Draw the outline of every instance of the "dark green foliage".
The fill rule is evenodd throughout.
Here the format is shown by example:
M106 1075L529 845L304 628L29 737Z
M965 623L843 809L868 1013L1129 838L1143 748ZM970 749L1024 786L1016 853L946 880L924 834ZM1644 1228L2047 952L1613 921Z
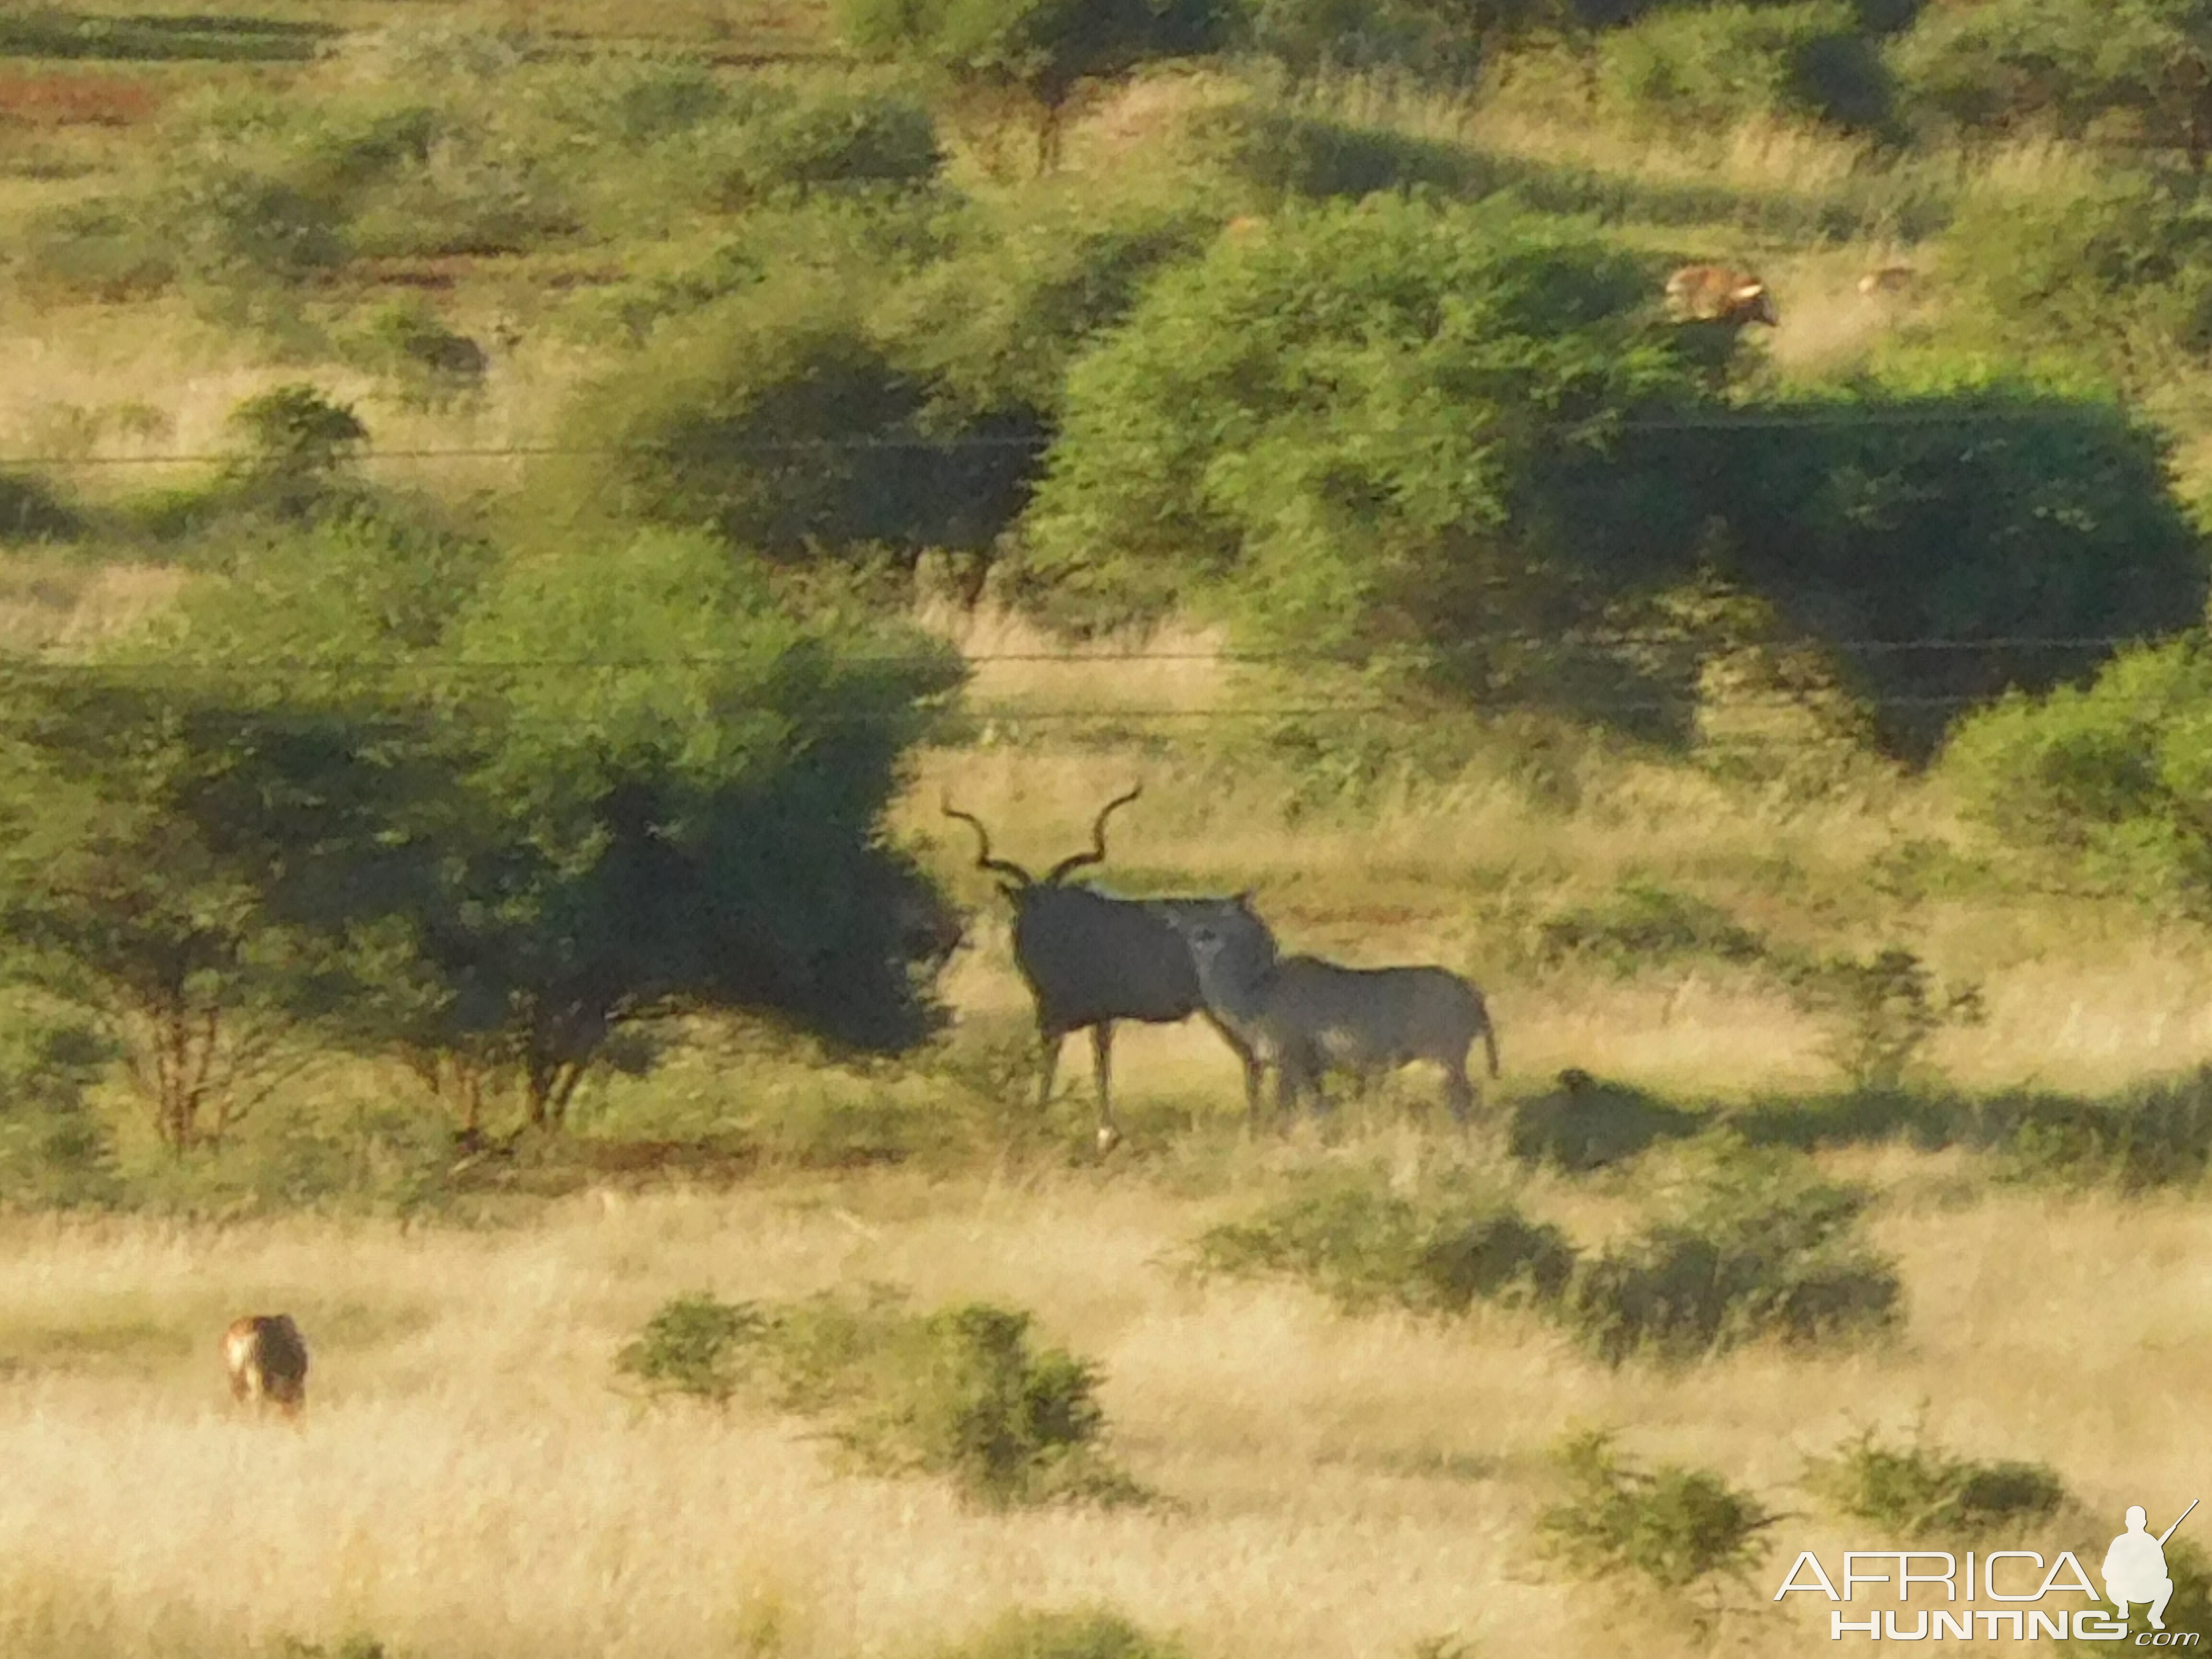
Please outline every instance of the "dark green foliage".
M298 280L344 263L352 255L343 206L282 178L240 165L220 163L185 177L152 208L168 227L180 266L185 273L216 283Z
M1620 421L1696 400L1705 375L1653 316L1651 273L1595 240L1494 203L1467 210L1375 198L1358 208L1290 209L1256 236L1224 238L1198 264L1165 272L1120 331L1071 372L1064 425L1028 522L1024 575L1054 615L1094 626L1151 617L1189 600L1229 614L1254 641L1389 661L1459 690L1534 696L1558 678L1559 665L1498 637L1524 631L1553 637L1665 557L1669 520L1680 515L1668 481L1624 471L1613 450Z
M1686 1138L1697 1133L1710 1122L1710 1115L1670 1105L1634 1088L1568 1073L1550 1091L1516 1103L1509 1131L1509 1147L1514 1158L1571 1173L1583 1173L1629 1159L1660 1140Z
M328 24L236 15L85 15L55 6L21 9L0 19L0 53L15 57L105 60L282 62L311 60L339 30Z
M1187 1650L1176 1643L1146 1633L1119 1614L1103 1607L1065 1611L1016 1610L1004 1614L969 1638L933 1650L928 1659L1188 1659Z
M1881 1536L1904 1541L1977 1538L2002 1530L2008 1538L2056 1513L2067 1494L2056 1473L2045 1465L2013 1462L1984 1463L1960 1458L1916 1435L1914 1444L1903 1448L1877 1443L1870 1429L1821 1458L1810 1460L1802 1484L1840 1515L1874 1522Z
M36 1008L17 998L6 1009L6 1024L0 1027L0 1207L65 1207L110 1200L116 1193L112 1146L107 1126L94 1110L87 1096L119 1058L112 1039L89 1023Z
M69 539L81 533L84 526L81 518L45 479L21 473L0 471L0 544Z
M1484 66L1486 56L1512 33L1548 21L1560 8L1545 0L1248 0L1243 10L1245 37L1251 47L1304 76L1330 70L1398 70L1432 81L1467 81Z
M2096 882L2201 919L2212 917L2203 898L2212 868L2212 834L2207 834L2206 802L2212 798L2212 746L2204 742L2205 714L2212 709L2212 658L2198 638L2187 637L2119 655L2086 689L2062 688L2039 702L2016 696L1964 721L1944 755L1944 768L1972 809L2016 842L2051 853Z
M1489 168L1463 147L1313 114L1254 104L1242 104L1201 112L1191 121L1190 137L1200 155L1224 167L1233 176L1273 194L1311 199L1340 198L1356 200L1379 191L1427 186L1451 195L1482 195L1498 186Z
M2040 689L2094 667L2110 647L2064 641L2153 635L2196 622L2206 601L2205 550L2172 491L2166 439L2120 405L1999 383L1952 388L1867 388L1863 395L1761 404L1705 430L1634 434L1621 464L1643 472L1692 479L1726 537L1704 549L1716 574L1771 599L1786 618L1816 635L1871 644L1850 660L1856 687L1881 699L1873 716L1882 743L1906 757L1925 757L1959 710L2015 686ZM1990 642L1985 649L1913 649L1926 641Z
M1553 1454L1570 1493L1565 1501L1547 1510L1538 1522L1544 1552L1581 1577L1601 1579L1634 1573L1664 1590L1683 1590L1715 1574L1741 1579L1766 1555L1770 1544L1760 1534L1778 1518L1712 1472L1665 1463L1647 1473L1618 1455L1611 1432L1591 1431L1567 1437Z
M915 187L934 179L944 159L928 109L908 98L889 93L801 91L753 82L732 94L727 118L697 136L690 161L704 178L708 199L723 210L741 210L786 192Z
M653 1314L639 1335L620 1351L615 1362L617 1370L639 1378L650 1390L688 1395L720 1403L726 1401L738 1386L744 1340L759 1327L759 1315L749 1306L721 1303L708 1292L670 1300Z
M1528 1221L1508 1199L1454 1181L1411 1198L1397 1194L1382 1170L1364 1169L1310 1177L1247 1222L1216 1226L1198 1241L1198 1261L1205 1270L1231 1274L1284 1273L1306 1279L1345 1308L1357 1310L1389 1302L1423 1313L1463 1314L1476 1299L1547 1302L1561 1291L1575 1263L1573 1248L1557 1228Z
M2071 137L2092 134L2185 152L2200 167L2212 149L2212 8L2203 0L1993 0L1976 6L1930 6L1897 54L1902 80L1919 108L1970 131L2007 134L2041 127Z
M1212 50L1226 39L1235 15L1224 0L839 0L835 9L839 28L848 41L864 54L903 57L931 64L968 85L1016 91L1035 100L1046 116L1041 147L1048 160L1059 110L1079 81L1119 76L1147 59L1192 55Z
M307 513L327 496L339 471L370 435L350 406L334 403L313 385L295 382L244 400L232 411L227 424L246 453L233 470L234 489L246 501L294 516Z
M1865 34L1856 10L1838 0L1808 0L1808 3L1781 5L1734 4L1661 10L1601 40L1596 49L1600 84L1626 106L1655 118L1720 130L1753 116L1816 120L1850 131L1881 131L1890 124L1893 92L1877 45Z
M1033 1346L1029 1314L983 1304L950 1306L923 1316L908 1311L900 1293L878 1289L865 1299L827 1296L787 1304L726 1304L703 1294L668 1303L618 1358L618 1366L658 1389L723 1401L741 1387L755 1388L778 1408L827 1419L833 1436L867 1468L884 1473L948 1475L970 1498L991 1506L1064 1500L1123 1502L1142 1495L1097 1449L1106 1419L1096 1399L1097 1370L1066 1351Z
M730 543L783 561L892 549L908 561L926 548L985 545L1015 508L1018 482L1033 459L1018 441L1025 428L1018 414L969 431L943 431L927 416L933 389L922 374L901 366L842 299L784 285L772 299L739 298L663 325L642 357L585 398L572 423L580 442L616 446L603 477L575 480L608 514L665 524L709 526ZM1016 440L1010 448L993 448L994 433Z
M2021 356L2058 351L2133 386L2154 383L2212 349L2212 207L2197 181L2115 171L2086 185L2022 192L1992 190L1969 193L1958 210L1943 254L1946 275L1960 290L1960 337L1962 343L1984 343Z
M1680 963L1709 961L1750 963L1766 954L1761 937L1741 926L1720 906L1644 881L1626 881L1607 898L1560 912L1541 921L1535 930L1538 958L1553 966L1571 958L1597 963L1622 977Z
M1559 1310L1563 1321L1599 1356L1615 1364L1642 1352L1661 1359L1689 1360L1771 1336L1794 1344L1881 1331L1896 1322L1901 1285L1893 1265L1856 1242L1855 1223L1867 1200L1862 1192L1822 1182L1799 1154L1749 1150L1727 1137L1700 1148L1662 1218L1598 1256L1583 1256Z
M1832 1024L1828 1052L1858 1089L1880 1091L1896 1089L1920 1060L1929 1042L1945 1026L1979 1024L1984 1013L1978 984L1939 985L1914 952L1899 946L1890 946L1865 959L1838 956L1795 963L1785 968L1785 977L1798 1006Z

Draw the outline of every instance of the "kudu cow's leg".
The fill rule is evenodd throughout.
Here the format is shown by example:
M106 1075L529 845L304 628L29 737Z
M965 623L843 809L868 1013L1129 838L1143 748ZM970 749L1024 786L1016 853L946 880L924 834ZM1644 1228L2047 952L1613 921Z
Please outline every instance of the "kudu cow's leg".
M1110 1103L1110 1056L1112 1023L1103 1021L1091 1029L1098 1116L1097 1139L1100 1152L1109 1152L1119 1143L1121 1135L1113 1119Z
M1463 1129L1468 1127L1475 1098L1475 1092L1462 1060L1447 1068L1446 1085L1446 1101L1459 1126Z

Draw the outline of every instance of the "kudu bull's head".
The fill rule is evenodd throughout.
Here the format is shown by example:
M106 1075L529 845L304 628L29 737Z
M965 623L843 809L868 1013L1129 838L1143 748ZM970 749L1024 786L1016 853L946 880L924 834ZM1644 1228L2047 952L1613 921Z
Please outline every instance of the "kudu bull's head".
M967 823L974 829L979 843L975 867L998 876L1002 893L1018 903L1024 894L1037 890L1059 887L1073 872L1103 862L1107 855L1104 837L1105 824L1112 812L1139 798L1142 785L1139 784L1103 806L1094 823L1091 848L1060 860L1040 880L1018 864L993 856L987 829L977 817L953 807L948 796L940 799L943 815Z

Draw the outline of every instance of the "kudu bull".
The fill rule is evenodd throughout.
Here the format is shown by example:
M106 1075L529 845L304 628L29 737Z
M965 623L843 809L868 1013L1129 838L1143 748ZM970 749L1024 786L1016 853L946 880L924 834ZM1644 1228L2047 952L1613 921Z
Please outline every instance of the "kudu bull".
M1352 1070L1364 1085L1376 1075L1419 1060L1433 1062L1446 1073L1446 1100L1460 1125L1468 1124L1476 1094L1466 1065L1474 1039L1484 1041L1490 1077L1500 1074L1496 1036L1481 994L1458 975L1434 966L1352 969L1307 956L1279 957L1273 940L1242 896L1206 908L1188 907L1172 921L1188 942L1203 997L1215 1017L1249 1048L1260 1065L1276 1068L1278 1113L1290 1114L1302 1092L1310 1094L1317 1113L1328 1105L1321 1079L1332 1065Z
M1094 822L1091 848L1060 860L1040 879L1016 863L993 856L988 831L981 820L943 800L944 815L969 823L978 837L977 868L995 874L1013 909L1012 941L1017 967L1033 997L1042 1053L1039 1107L1050 1100L1060 1048L1068 1035L1088 1029L1092 1038L1099 1150L1109 1152L1121 1139L1110 1104L1111 1042L1115 1021L1172 1024L1200 1013L1225 1039L1244 1068L1248 1115L1257 1119L1259 1071L1249 1047L1206 1006L1188 947L1170 919L1186 908L1205 910L1221 902L1210 899L1119 899L1066 881L1074 872L1105 860L1105 825L1112 812L1139 797L1140 785L1107 804Z
M273 1404L287 1417L296 1418L304 1406L308 1358L305 1341L295 1322L288 1315L243 1316L227 1328L222 1347L234 1400L261 1408Z

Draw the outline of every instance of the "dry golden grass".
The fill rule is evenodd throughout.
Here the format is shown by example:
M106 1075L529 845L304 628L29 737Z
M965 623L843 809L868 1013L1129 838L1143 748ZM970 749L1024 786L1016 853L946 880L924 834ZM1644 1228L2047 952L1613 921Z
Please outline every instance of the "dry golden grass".
M2193 1492L2210 1476L2196 1385L2212 1349L2212 1218L2184 1206L2002 1198L1896 1211L1876 1228L1911 1286L1911 1324L1889 1351L1814 1361L1751 1352L1676 1376L1598 1368L1520 1316L1484 1315L1456 1328L1338 1316L1295 1289L1189 1284L1163 1258L1224 1206L1172 1200L1110 1175L1007 1187L889 1178L564 1205L532 1231L482 1235L289 1223L216 1231L13 1224L0 1310L0 1642L21 1659L232 1655L286 1633L327 1640L362 1629L421 1656L898 1653L958 1633L1009 1605L1105 1601L1223 1659L1407 1654L1419 1638L1455 1631L1496 1650L1693 1652L1685 1635L1540 1572L1529 1528L1550 1492L1536 1452L1575 1422L1620 1423L1636 1454L1711 1466L1786 1509L1814 1509L1792 1486L1802 1460L1868 1422L1893 1431L1923 1410L1933 1435L1970 1454L2047 1459L2100 1513L2150 1495ZM1050 1334L1102 1360L1119 1455L1182 1507L1133 1514L975 1515L938 1487L839 1476L793 1425L748 1413L640 1409L610 1389L612 1350L666 1296L704 1286L726 1297L786 1296L871 1279L910 1285L925 1301L982 1296L1038 1310ZM226 1315L251 1307L294 1310L316 1350L306 1431L239 1421L226 1409L213 1343ZM1732 1638L1747 1653L1798 1653L1812 1630L1792 1612L1748 1613ZM1806 1513L1779 1529L1777 1554L1872 1543Z

